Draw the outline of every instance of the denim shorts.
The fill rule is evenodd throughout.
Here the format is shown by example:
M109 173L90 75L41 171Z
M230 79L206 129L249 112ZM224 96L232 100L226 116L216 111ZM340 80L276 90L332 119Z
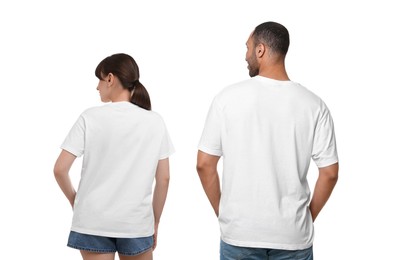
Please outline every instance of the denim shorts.
M152 248L154 243L153 236L148 237L134 238L115 238L84 234L72 231L71 230L69 237L67 246L73 248L80 250L88 251L98 253L112 253L117 252L122 255L132 256L140 254L145 252Z
M312 247L302 250L282 250L276 249L258 248L240 247L231 245L226 243L221 240L220 247L220 260L239 260L244 259L259 260L280 260L284 259L307 260L313 260L313 252Z

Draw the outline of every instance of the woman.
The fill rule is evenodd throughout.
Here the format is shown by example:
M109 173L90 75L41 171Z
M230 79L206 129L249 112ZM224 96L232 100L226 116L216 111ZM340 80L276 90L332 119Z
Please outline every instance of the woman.
M139 69L134 59L127 54L114 54L101 61L94 72L99 80L97 89L103 102L110 102L102 106L90 108L82 113L72 128L61 146L62 150L54 166L55 177L61 189L69 201L74 211L68 246L80 250L84 260L97 259L114 259L117 251L120 259L152 259L152 252L156 245L158 226L167 195L169 178L169 164L168 157L173 153L174 149L161 116L151 110L150 98L145 88L139 81ZM76 157L83 156L81 177L77 194L69 178L69 171ZM152 195L152 185L155 178L156 184Z

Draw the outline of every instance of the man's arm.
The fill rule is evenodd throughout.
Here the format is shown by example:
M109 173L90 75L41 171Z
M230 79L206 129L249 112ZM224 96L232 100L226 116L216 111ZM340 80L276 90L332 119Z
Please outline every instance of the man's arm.
M213 208L216 215L219 216L219 206L221 195L221 190L219 178L217 170L217 166L220 156L216 156L205 153L201 151L198 151L197 160L197 164L196 168L202 184L204 190Z
M336 163L334 164L323 168L319 168L319 176L315 186L313 195L312 199L310 203L310 209L313 221L314 221L326 203L330 196L338 180L338 175L339 165L340 164Z

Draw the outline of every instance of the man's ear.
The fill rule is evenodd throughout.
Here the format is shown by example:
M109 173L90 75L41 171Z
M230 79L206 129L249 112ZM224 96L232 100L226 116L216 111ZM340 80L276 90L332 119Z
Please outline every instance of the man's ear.
M256 57L258 58L262 58L264 55L266 51L266 46L263 44L261 43L257 45L256 48Z

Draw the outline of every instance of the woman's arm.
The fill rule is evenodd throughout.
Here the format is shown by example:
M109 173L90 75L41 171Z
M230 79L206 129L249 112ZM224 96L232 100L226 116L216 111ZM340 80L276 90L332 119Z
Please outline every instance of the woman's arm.
M155 179L156 182L154 190L153 201L153 208L155 221L155 225L154 244L153 249L155 249L157 244L157 235L158 227L167 196L168 189L170 177L169 168L169 161L167 157L166 159L160 160L158 162Z
M54 169L54 175L57 182L59 186L69 201L73 209L76 192L72 184L71 180L69 176L69 171L73 163L76 158L76 156L65 150L62 150L55 164Z

